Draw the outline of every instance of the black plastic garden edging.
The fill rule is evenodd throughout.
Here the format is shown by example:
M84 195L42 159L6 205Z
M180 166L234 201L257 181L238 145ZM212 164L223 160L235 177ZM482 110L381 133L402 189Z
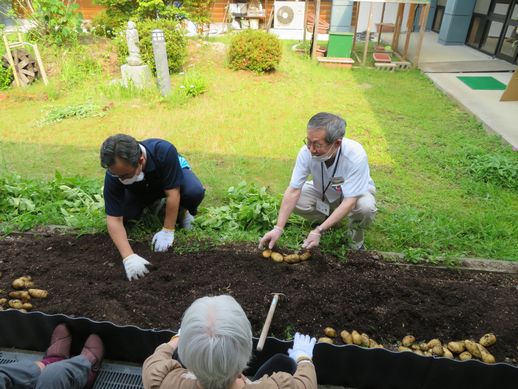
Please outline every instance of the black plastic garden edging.
M323 343L315 345L314 358L319 384L336 385L356 388L441 389L518 389L518 367L503 363L498 363L491 365L475 360L461 362L444 358L424 357L408 352L394 352L383 349L366 349L353 345L337 346ZM142 363L154 350L160 344L168 341L175 332L167 330L147 330L132 326L119 326L109 322L99 322L84 318L78 318L61 315L50 315L39 312L24 313L16 310L0 311L0 348L14 348L37 351L45 351L53 329L58 323L67 322L73 334L72 353L79 353L86 337L93 332L99 334L104 341L107 359L137 363ZM246 374L251 376L263 362L276 353L285 353L292 343L269 337L262 352L255 352ZM257 341L254 337L254 347Z

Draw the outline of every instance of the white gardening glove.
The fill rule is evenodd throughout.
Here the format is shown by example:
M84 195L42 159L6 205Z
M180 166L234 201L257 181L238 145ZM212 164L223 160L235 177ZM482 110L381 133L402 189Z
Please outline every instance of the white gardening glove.
M152 241L153 248L155 252L164 252L168 250L173 244L174 240L174 230L169 230L163 229L156 233L153 238Z
M274 246L277 241L281 236L283 232L283 228L276 226L274 226L274 228L263 236L259 243L259 248L262 249L267 243L269 249L273 249Z
M136 254L133 254L123 259L123 262L128 280L130 281L135 280L146 275L150 271L146 267L146 265L151 265L148 261Z
M303 357L306 358L312 359L313 355L313 351L316 341L314 337L312 338L308 335L303 335L297 332L294 337L293 348L288 349L288 354L290 358L291 358L296 362Z
M308 250L319 245L321 234L318 230L312 230L304 241L302 247L304 249Z

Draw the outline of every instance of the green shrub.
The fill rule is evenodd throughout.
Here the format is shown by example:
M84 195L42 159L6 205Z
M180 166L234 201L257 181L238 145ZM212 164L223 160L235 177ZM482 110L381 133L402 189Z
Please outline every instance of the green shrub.
M82 18L82 14L77 11L79 7L74 1L70 0L66 1L56 0L33 0L34 13L30 16L37 26L29 31L31 39L45 42L46 44L59 46L68 45L73 45L77 43Z
M160 29L164 31L166 44L166 48L168 59L168 63L170 72L179 72L184 64L187 54L187 40L182 29L177 27L180 25L174 20L147 20L136 23L139 35L140 45L140 50L143 61L149 65L155 73L155 65L153 51L151 40L151 31L155 29ZM128 55L125 32L125 28L118 31L116 40L119 62L124 64Z
M5 90L9 88L10 88L12 82L14 78L13 79L12 69L10 68L4 68L4 67L0 65L0 90Z
M126 24L127 18L125 15L117 11L108 12L107 10L103 10L94 16L92 22L92 33L97 36L110 38L114 38L116 35L116 31Z
M251 70L260 73L273 71L279 65L282 54L282 49L280 41L276 36L260 30L247 30L234 36L231 42L229 52L229 66L235 70Z

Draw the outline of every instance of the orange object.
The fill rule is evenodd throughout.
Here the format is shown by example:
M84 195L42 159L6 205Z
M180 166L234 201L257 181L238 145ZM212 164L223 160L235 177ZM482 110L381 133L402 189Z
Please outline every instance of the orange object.
M391 63L391 57L389 54L383 53L373 53L373 58L375 62L386 63Z

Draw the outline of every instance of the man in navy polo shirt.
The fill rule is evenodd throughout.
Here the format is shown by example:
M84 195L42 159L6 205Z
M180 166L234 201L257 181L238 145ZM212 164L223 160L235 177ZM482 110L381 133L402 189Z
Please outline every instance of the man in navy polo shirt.
M173 245L175 228L177 219L182 227L189 229L199 206L203 199L205 190L199 180L190 168L186 160L178 154L176 148L167 141L159 139L149 139L139 142L129 135L120 134L108 137L102 145L100 152L101 166L106 169L104 188L105 209L107 216L108 233L121 254L127 277L130 281L142 277L150 271L146 267L149 262L133 252L128 240L124 222L140 218L144 208L163 198L166 199L163 229L155 234L152 241L154 251L165 252Z

